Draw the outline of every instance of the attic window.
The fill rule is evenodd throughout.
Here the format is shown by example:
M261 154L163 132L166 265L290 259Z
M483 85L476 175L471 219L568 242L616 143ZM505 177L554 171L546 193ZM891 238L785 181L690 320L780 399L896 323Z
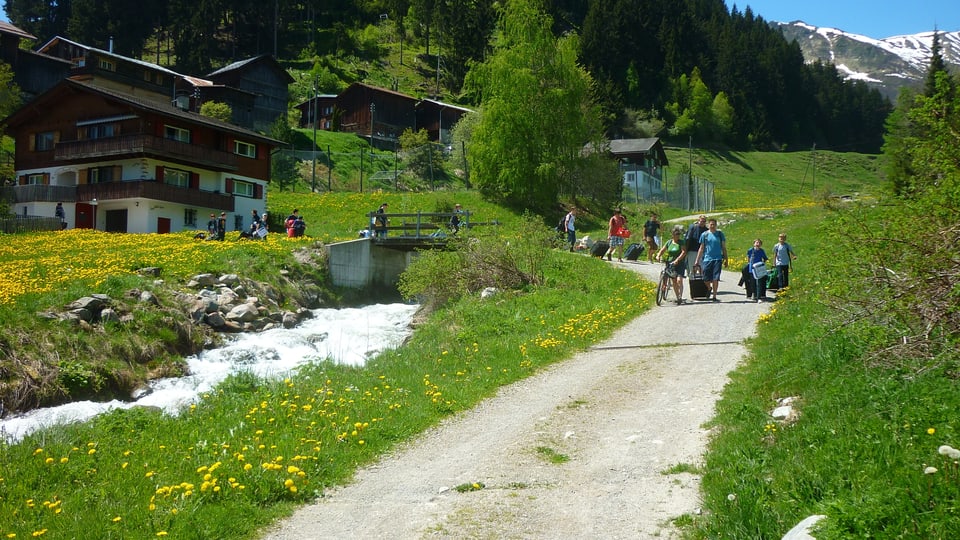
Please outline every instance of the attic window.
M112 71L110 72L116 71L116 67L115 63L111 61L106 59L100 58L98 61L99 68L108 71Z

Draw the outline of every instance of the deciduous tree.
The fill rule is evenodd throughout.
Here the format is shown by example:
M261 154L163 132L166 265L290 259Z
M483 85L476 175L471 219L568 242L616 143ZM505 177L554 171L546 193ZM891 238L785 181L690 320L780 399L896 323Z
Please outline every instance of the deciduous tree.
M552 208L561 193L576 195L582 192L586 183L608 184L619 183L616 177L602 176L587 178L580 174L584 144L593 142L596 148L602 147L599 110L591 99L592 78L577 62L578 43L575 35L570 34L558 39L551 33L552 23L537 0L517 0L506 3L501 14L495 40L495 49L485 62L473 66L467 77L467 83L481 99L481 118L474 131L468 157L473 181L483 194L516 207L545 211Z

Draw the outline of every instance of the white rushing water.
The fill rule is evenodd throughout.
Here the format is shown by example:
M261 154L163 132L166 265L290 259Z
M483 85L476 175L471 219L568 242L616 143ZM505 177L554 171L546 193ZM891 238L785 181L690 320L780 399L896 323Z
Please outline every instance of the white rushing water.
M361 365L382 351L397 348L411 332L410 323L418 305L396 304L372 305L360 308L328 309L313 310L314 317L291 329L278 328L258 333L240 334L220 348L187 358L190 376L162 379L151 382L147 393L135 401L75 402L54 407L38 409L22 415L0 420L0 435L13 443L41 428L88 420L99 414L115 409L137 406L154 406L173 416L195 400L197 396L212 389L232 373L247 372L266 378L281 378L305 363L330 358L339 363L351 365Z

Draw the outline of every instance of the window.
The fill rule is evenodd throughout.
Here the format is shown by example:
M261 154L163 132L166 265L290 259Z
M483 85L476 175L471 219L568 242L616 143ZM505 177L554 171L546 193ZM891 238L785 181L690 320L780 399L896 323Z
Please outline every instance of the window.
M35 135L34 148L37 151L46 151L53 150L55 142L55 135L53 131L49 132L38 133Z
M252 144L240 141L235 141L234 153L238 155L244 156L250 158L256 158L256 146Z
M164 133L165 138L186 143L191 143L190 131L185 129L176 127L174 126L166 125Z
M188 208L184 210L184 222L185 226L193 227L197 227L197 210L195 209Z
M45 174L31 174L27 176L26 185L43 185L44 183Z
M114 63L108 59L100 58L98 62L99 68L108 71L115 71L116 67Z
M100 183L104 183L121 180L115 172L116 168L112 166L107 166L105 167L96 167L89 169L88 178L88 182L92 184Z
M234 185L233 194L236 195L249 197L253 197L255 193L254 184L249 182L242 181L236 180L238 181L234 181Z
M107 138L115 136L118 130L116 124L96 124L83 127L82 139L88 139L86 140Z
M164 171L164 183L170 185L185 188L189 187L190 173L186 171L166 168Z

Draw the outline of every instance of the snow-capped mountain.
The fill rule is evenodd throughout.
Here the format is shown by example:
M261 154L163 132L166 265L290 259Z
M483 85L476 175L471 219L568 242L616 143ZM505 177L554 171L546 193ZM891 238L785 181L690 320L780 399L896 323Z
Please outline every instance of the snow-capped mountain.
M844 32L835 28L814 27L799 20L789 23L770 23L782 31L787 40L797 40L807 62L812 62L817 59L834 64L848 79L862 80L894 101L901 87L919 85L924 79L932 53L933 31L878 39ZM941 54L948 66L955 70L960 69L960 32L939 32Z

